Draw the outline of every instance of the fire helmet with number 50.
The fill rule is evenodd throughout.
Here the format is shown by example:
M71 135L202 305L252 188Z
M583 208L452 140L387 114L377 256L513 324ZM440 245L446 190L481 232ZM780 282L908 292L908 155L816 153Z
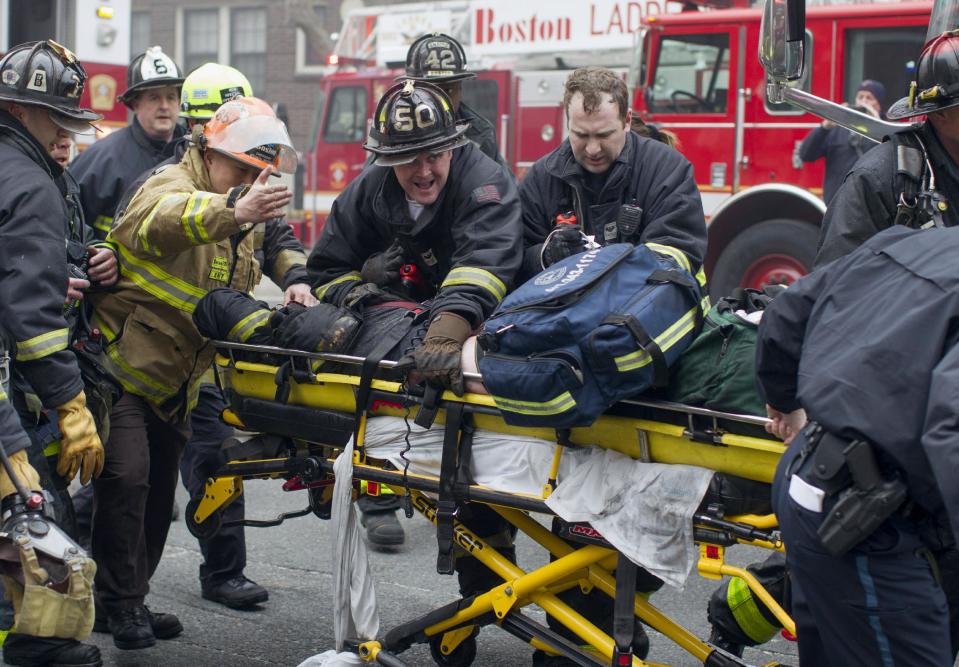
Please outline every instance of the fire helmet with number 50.
M409 80L391 87L380 100L375 111L369 136L363 148L377 155L375 163L380 166L396 166L413 162L418 154L425 152L437 153L455 149L468 143L465 133L469 126L468 122L456 124L449 97L437 86L420 81Z

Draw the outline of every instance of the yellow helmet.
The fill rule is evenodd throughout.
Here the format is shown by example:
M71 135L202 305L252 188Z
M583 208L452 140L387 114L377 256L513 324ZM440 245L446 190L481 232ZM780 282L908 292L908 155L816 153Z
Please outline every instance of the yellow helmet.
M239 97L249 97L253 95L252 88L247 78L238 70L232 67L211 62L196 68L184 80L181 91L181 110L180 117L203 121L213 118L215 111L226 102Z

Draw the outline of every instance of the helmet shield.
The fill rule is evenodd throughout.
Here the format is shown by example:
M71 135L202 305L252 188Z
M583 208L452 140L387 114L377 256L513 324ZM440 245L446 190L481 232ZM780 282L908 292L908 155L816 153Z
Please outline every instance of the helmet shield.
M397 79L406 78L434 83L446 83L475 78L476 74L470 71L467 65L465 51L457 40L446 34L434 33L421 36L408 49L406 64L406 76Z
M294 173L297 165L297 156L284 123L278 119L270 106L258 98L242 97L223 104L203 129L203 143L205 147L215 150L254 168L262 169L272 165L277 172Z
M0 100L43 107L80 122L87 126L103 117L89 109L80 109L79 102L86 79L86 72L73 53L61 45L51 40L25 43L11 49L0 61Z
M468 142L465 133L469 126L468 122L457 124L454 118L450 101L446 93L436 86L428 83L411 80L391 86L378 103L369 136L363 148L377 155L376 164L382 166L395 166L413 161L418 154L425 152L441 152L457 148Z
M959 105L959 29L939 34L925 46L919 58L916 69L916 78L910 85L909 95L895 102L887 112L887 118L894 120L929 114Z

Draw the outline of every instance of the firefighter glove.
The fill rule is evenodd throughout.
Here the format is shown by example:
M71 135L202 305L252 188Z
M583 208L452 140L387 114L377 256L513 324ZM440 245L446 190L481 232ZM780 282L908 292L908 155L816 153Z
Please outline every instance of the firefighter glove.
M27 453L26 449L22 449L9 456L9 461L14 473L24 487L28 490L38 490L42 489L38 473L28 461ZM10 495L16 493L16 488L4 467L0 466L0 498L5 498Z
M373 283L380 286L385 286L399 282L399 269L404 263L403 250L398 241L395 242L385 251L374 254L367 259L361 270L361 277L364 282Z
M81 473L80 482L85 485L94 477L99 475L103 468L104 458L103 447L97 434L96 425L90 412L87 408L85 395L82 390L77 396L57 408L62 441L56 472L68 480L73 480L79 469Z
M563 224L557 226L549 235L543 245L541 256L541 262L544 269L557 262L570 256L586 251L588 247L586 238L583 233L581 225Z
M470 334L471 326L463 317L450 312L443 312L432 321L423 342L412 354L416 368L428 382L449 389L459 396L464 395L464 382L461 366L461 352L463 344Z

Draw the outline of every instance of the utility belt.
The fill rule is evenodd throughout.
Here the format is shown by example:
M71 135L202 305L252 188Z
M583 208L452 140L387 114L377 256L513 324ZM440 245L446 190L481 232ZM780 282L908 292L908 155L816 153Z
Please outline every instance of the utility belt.
M814 420L804 428L805 444L800 454L794 461L788 476L790 497L801 506L813 512L823 512L825 501L835 499L818 529L820 539L825 549L833 556L842 556L873 533L881 524L897 512L912 518L914 505L907 501L907 487L895 471L881 469L873 447L869 442L861 439L847 440L827 431Z

